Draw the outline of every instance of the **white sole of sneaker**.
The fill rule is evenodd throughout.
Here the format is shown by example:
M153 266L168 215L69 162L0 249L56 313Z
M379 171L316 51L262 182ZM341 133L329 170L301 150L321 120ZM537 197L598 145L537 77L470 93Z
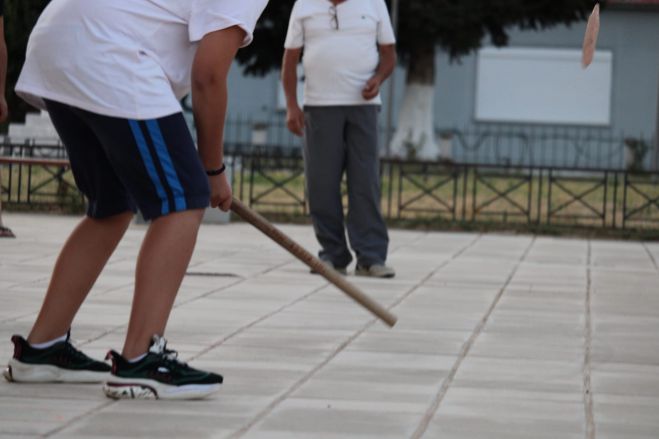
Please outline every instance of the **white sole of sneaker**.
M15 359L11 359L3 374L4 378L9 382L38 383L97 383L102 382L110 376L109 372L78 371L63 369L55 366L47 365L36 365L23 363Z
M201 384L177 386L167 385L153 380L131 379L118 378L113 376L111 381L106 382L103 386L103 390L106 396L113 399L141 399L184 400L202 399L220 390L221 384Z

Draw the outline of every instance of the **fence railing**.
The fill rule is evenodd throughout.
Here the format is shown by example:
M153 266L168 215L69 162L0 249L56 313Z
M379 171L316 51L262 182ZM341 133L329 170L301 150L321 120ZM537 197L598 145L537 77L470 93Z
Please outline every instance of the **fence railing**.
M436 127L436 134L438 147L437 154L459 163L465 162L505 166L558 167L623 170L632 168L659 171L659 160L653 138L637 134L633 135L617 134L605 127L539 125L528 124L479 123L461 127ZM301 148L301 140L289 132L282 116L277 114L264 121L257 121L239 116L232 116L227 120L225 136L228 144L246 144L267 147ZM391 137L382 126L380 132L380 150L385 151L385 140Z
M436 127L437 158L462 163L474 163L504 166L544 167L630 170L650 170L659 171L659 152L654 139L638 134L633 135L615 134L609 127L568 126L498 123L475 123L462 127ZM298 149L302 147L301 139L291 134L286 127L284 113L273 113L263 120L233 115L228 118L225 129L225 143L235 150L241 145L251 147L275 149ZM21 155L25 152L30 153L29 148L57 144L57 141L44 139L21 141L5 139L4 146L0 143L0 150L4 150L4 155ZM385 143L392 135L380 126L380 151L386 151ZM55 148L51 152L62 155L63 150ZM193 130L192 115L188 114L188 119Z
M384 159L381 163L381 207L386 219L405 223L490 223L537 226L577 226L603 229L641 229L659 232L659 172L632 172L618 169L573 167L533 166L411 161ZM225 159L230 173L235 195L262 213L291 216L307 216L308 208L301 152L298 148L255 148L246 144L234 144L227 148ZM82 208L84 200L75 188L69 167L60 146L29 143L18 145L5 145L0 154L2 198L4 204L16 206Z

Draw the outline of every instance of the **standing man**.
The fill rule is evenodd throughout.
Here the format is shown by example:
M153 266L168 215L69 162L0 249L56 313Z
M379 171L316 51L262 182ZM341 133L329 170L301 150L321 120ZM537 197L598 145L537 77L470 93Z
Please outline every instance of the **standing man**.
M5 95L7 64L7 49L4 37L4 0L0 0L0 124L6 121L8 117L8 108ZM1 194L0 192L0 238L11 238L16 237L10 229L3 225L1 214L2 213ZM0 174L0 183L1 181L1 172Z
M396 271L385 265L388 246L388 233L379 207L378 114L381 103L379 92L381 84L389 77L396 64L395 37L384 0L297 0L292 11L285 46L282 73L282 80L287 102L287 125L290 131L304 138L305 171L311 216L316 236L321 246L319 257L343 274L352 259L346 240L341 190L343 172L347 175L349 212L345 220L349 239L357 260L356 274L384 278L394 277ZM304 112L299 106L297 94L297 67L304 48L305 81Z
M16 90L23 98L37 107L47 109L68 153L76 183L88 200L87 214L67 240L56 263L41 310L27 338L12 336L15 349L4 376L12 382L82 382L105 381L104 392L110 398L195 399L216 392L224 379L218 374L195 369L178 359L175 351L168 349L163 336L173 304L192 255L204 210L209 205L228 211L233 196L223 166L223 132L227 101L227 75L237 49L251 42L253 29L268 0L60 0L49 3L29 37L26 59ZM69 333L74 317L127 229L137 208L150 223L138 256L132 309L122 353L111 351L108 355L113 367L90 358L70 344ZM197 151L178 102L191 91L198 138Z

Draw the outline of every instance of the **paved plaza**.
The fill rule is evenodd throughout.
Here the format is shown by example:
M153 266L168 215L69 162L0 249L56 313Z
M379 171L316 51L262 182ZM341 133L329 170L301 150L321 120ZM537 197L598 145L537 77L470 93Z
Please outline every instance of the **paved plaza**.
M363 439L367 438L564 439L658 439L659 429L659 243L650 243L527 236L391 230L390 262L399 272L394 280L348 278L399 316L398 325L389 329L270 240L245 223L204 226L168 327L169 346L196 366L223 373L225 380L222 390L208 400L188 402L115 401L105 398L99 385L22 385L0 382L0 438L133 438ZM4 213L3 218L19 238L0 240L0 360L4 364L11 354L10 334L26 334L36 316L57 252L78 219L74 217ZM120 349L128 317L135 257L146 226L133 225L74 322L72 337L88 354L101 358L109 348ZM310 226L282 225L282 229L312 252L318 249Z

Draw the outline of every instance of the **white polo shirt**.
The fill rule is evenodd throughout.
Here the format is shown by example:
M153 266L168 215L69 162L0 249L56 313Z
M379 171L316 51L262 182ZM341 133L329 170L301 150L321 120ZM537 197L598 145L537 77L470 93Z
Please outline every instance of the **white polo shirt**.
M239 25L246 33L244 45L250 44L255 25L268 0L52 0L40 17L30 36L25 63L16 87L17 93L34 106L44 109L43 97L107 116L135 119L153 119L181 112L180 100L191 90L191 68L198 43L207 33Z
M347 0L333 8L330 0L297 0L292 12L284 48L293 49L304 47L303 63L305 75L305 105L323 106L381 104L380 96L368 101L363 98L361 94L366 83L374 74L379 63L378 45L386 45L395 44L395 38L389 15L384 0ZM336 10L336 19L332 18Z

